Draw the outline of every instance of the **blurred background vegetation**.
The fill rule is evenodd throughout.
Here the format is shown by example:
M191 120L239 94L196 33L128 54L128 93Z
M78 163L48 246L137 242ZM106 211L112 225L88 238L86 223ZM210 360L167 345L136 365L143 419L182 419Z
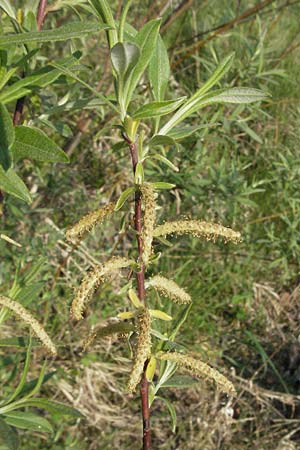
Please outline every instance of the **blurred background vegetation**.
M255 106L212 106L195 115L190 125L206 124L194 137L185 140L179 150L170 147L166 154L180 170L177 174L159 163L146 167L146 177L176 184L176 188L159 198L159 220L184 216L217 222L241 231L244 240L240 245L204 243L192 238L170 239L172 246L156 245L164 254L155 267L186 287L194 301L190 316L181 330L181 342L218 366L237 386L238 398L232 403L202 382L187 390L171 389L164 394L174 403L178 418L176 433L171 433L171 421L164 404L158 401L153 408L154 449L234 450L261 449L292 450L298 448L300 436L300 344L299 340L300 188L299 116L300 112L300 1L295 1L146 0L133 2L128 21L138 29L150 18L163 16L162 35L168 47L173 71L169 86L169 99L192 92L210 75L220 60L233 51L236 55L233 68L221 84L256 87L272 93L269 101ZM85 415L87 419L55 421L55 435L23 433L21 449L63 450L140 449L140 427L139 398L132 399L124 394L125 380L130 369L128 344L112 339L99 340L86 354L81 353L82 343L92 327L101 325L125 303L121 283L117 280L98 291L85 321L75 325L69 318L69 307L73 290L92 263L125 252L132 244L133 236L125 232L120 215L95 231L76 251L64 242L64 230L88 211L117 197L131 182L131 168L128 151L114 146L120 139L112 113L96 103L88 91L73 80L62 77L55 84L27 102L24 120L41 127L64 148L71 158L71 165L32 165L30 161L21 164L19 169L34 198L30 207L8 195L2 204L1 231L23 245L20 249L0 240L0 271L1 293L7 292L16 277L21 281L34 271L27 289L27 303L59 346L59 357L47 365L52 377L42 388L43 395L73 405ZM77 48L83 53L80 77L109 95L113 88L105 36L101 33L88 38L43 46L37 57L38 65L66 56ZM82 0L59 0L50 2L45 29L90 16ZM23 364L24 352L0 347L1 397L14 382L13 375ZM9 320L1 329L1 336L22 335L22 327ZM35 350L31 377L35 378L42 364L41 351ZM21 10L31 2L15 0L11 3ZM114 10L118 15L123 1L111 0ZM148 95L149 87L145 78L140 97ZM1 19L4 30L9 31L9 25L3 13ZM174 316L180 312L174 304L169 310ZM123 208L123 219L130 221L130 214Z

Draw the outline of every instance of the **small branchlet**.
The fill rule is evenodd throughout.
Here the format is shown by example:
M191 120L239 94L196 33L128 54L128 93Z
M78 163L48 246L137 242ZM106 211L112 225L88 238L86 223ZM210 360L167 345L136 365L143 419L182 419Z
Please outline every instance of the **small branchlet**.
M193 302L190 296L183 288L178 286L175 282L159 275L156 275L147 281L146 285L154 288L165 296L169 297L173 301L180 304L185 304Z
M161 360L169 361L177 363L179 367L181 367L193 376L197 376L205 379L206 380L215 382L218 389L230 395L236 395L236 391L234 385L223 375L215 369L211 367L207 364L194 358L181 353L175 352L165 353L167 352L158 352L157 357Z
M114 210L115 205L114 203L110 203L96 210L89 213L84 216L74 225L67 230L65 234L67 241L77 246L83 238L97 225L102 223L107 216L111 214Z
M148 308L144 308L140 313L138 317L138 334L139 332L138 341L136 347L136 352L132 370L128 384L127 389L129 393L133 393L141 380L146 360L151 356L151 336L150 332L151 328L151 320Z
M43 327L21 304L7 297L0 296L0 305L4 306L13 312L24 322L29 326L47 349L53 356L57 356L57 351L55 346Z
M152 185L148 183L144 183L140 188L141 189L144 206L144 224L142 232L142 238L143 246L142 259L144 264L147 265L152 252L152 246L153 234L156 218L156 210L155 195L155 191Z
M176 234L180 235L187 234L191 234L196 237L200 238L203 237L207 240L211 240L215 241L219 237L224 238L226 242L230 241L234 243L237 243L241 241L241 233L234 231L230 228L217 224L210 223L202 221L194 220L183 220L181 221L165 222L164 224L160 225L154 229L153 236L157 237L162 236L166 236L170 234Z
M106 262L105 264L96 266L85 275L80 285L76 291L74 299L72 303L71 310L71 315L73 319L80 320L83 318L83 313L94 292L104 280L108 278L114 272L127 267L133 262L126 258L118 257L114 257Z
M87 349L95 340L96 339L113 335L118 334L122 335L126 335L130 333L131 332L135 331L135 327L133 324L124 322L115 322L117 323L112 323L106 326L102 327L96 331L88 335L83 344L83 351L86 351Z

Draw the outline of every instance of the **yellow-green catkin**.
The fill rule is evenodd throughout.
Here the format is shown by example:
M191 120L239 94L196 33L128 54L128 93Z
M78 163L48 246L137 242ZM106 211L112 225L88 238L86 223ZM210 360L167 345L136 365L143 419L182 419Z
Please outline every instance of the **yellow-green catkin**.
M57 356L57 351L53 343L41 324L19 303L7 297L0 296L0 304L16 314L19 318L29 326L47 349L53 356Z
M119 257L114 257L106 262L105 264L101 264L96 266L85 275L80 285L76 291L74 299L72 303L71 310L71 315L73 319L79 320L83 318L83 313L94 292L104 280L108 278L113 272L129 266L132 261L125 258Z
M207 380L215 382L218 389L230 395L235 395L236 391L234 385L223 375L215 369L211 367L207 364L192 357L176 352L164 353L166 352L159 352L156 356L160 359L177 363L181 367L183 368L193 376L198 376Z
M159 275L157 275L147 280L147 286L151 286L164 295L169 297L173 301L180 304L185 304L193 302L190 296L183 288L178 286L175 282Z
M67 241L77 246L81 240L98 224L101 224L107 216L113 212L115 205L114 203L110 203L96 210L89 213L84 216L74 225L67 230L65 234Z
M195 220L183 220L181 221L165 222L164 224L160 225L154 229L153 236L157 237L161 236L165 236L171 234L191 234L197 238L203 237L207 240L215 240L219 237L225 238L225 241L232 241L233 243L237 243L241 241L241 233L234 231L230 228L217 224L211 223Z
M142 235L143 248L142 255L143 264L147 265L150 257L152 253L152 246L153 234L156 218L156 214L155 191L153 186L145 182L140 188L141 189L144 207L144 217Z
M144 366L146 361L151 355L151 336L150 332L151 328L151 320L149 312L147 308L144 308L140 313L138 317L138 332L139 332L137 345L136 348L136 352L132 370L129 381L127 387L128 392L133 393L140 382L142 377Z

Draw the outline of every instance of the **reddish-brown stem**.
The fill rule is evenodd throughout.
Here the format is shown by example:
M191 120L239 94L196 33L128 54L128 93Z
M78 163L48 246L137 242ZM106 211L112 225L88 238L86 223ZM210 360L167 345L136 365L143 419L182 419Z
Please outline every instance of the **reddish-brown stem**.
M40 0L37 13L37 26L39 31L41 30L43 25L46 14L46 12L47 0ZM13 118L13 122L14 126L17 126L20 122L24 107L26 97L23 97L18 99L16 105L14 114Z
M138 291L138 295L141 301L147 306L145 291L145 267L142 261L142 253L143 247L141 235L142 231L142 200L140 191L136 191L135 196L135 214L134 219L135 229L137 233L137 241L139 257L139 261L141 265L141 270L136 275ZM150 419L149 396L149 383L145 375L148 361L146 361L140 386L141 403L143 424L143 450L151 450L151 436ZM130 150L133 169L134 175L138 161L138 152L136 144L125 135L124 138L128 144Z

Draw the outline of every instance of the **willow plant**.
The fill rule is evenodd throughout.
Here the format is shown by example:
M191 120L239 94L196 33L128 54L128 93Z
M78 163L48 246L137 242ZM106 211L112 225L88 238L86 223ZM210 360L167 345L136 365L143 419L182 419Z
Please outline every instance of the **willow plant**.
M115 257L94 268L85 275L75 294L71 309L72 318L81 320L95 290L114 273L118 273L125 269L136 275L128 290L128 296L132 304L132 310L118 314L118 321L100 329L95 335L87 339L86 346L90 345L94 338L114 334L126 334L133 346L133 364L127 387L129 394L140 390L143 425L143 449L151 449L150 407L158 395L158 391L177 369L215 383L216 387L230 396L235 394L235 387L226 377L200 359L187 355L173 343L181 323L174 323L169 334L161 334L157 328L155 319L172 322L172 318L165 311L152 309L147 293L152 289L180 305L183 309L185 320L190 309L192 300L189 294L174 282L160 274L149 276L155 269L159 255L153 251L153 239L163 239L167 236L189 234L198 238L215 241L219 236L227 242L239 243L241 236L239 232L217 224L200 221L196 218L158 223L156 215L158 197L163 189L170 190L176 186L165 181L153 182L145 178L145 168L148 161L157 160L172 170L178 170L166 156L164 149L178 144L182 140L196 132L197 128L182 123L202 108L215 104L234 103L250 103L265 100L266 94L258 89L239 87L213 89L233 64L234 55L230 54L221 62L212 75L192 96L176 98L171 91L166 98L170 69L166 47L159 33L161 19L150 20L139 31L125 21L132 0L126 1L119 21L115 21L107 0L89 0L95 17L111 28L106 31L111 60L112 75L115 88L115 98L104 98L105 103L117 112L121 140L117 147L127 146L133 171L132 184L122 194L115 204L110 204L91 212L66 231L66 239L77 245L95 225L117 212L130 200L134 199L134 224L137 246L136 257ZM57 68L67 75L79 80L71 71L56 64ZM152 98L150 102L144 103L143 90L148 89ZM172 406L168 404L170 410L173 415Z

